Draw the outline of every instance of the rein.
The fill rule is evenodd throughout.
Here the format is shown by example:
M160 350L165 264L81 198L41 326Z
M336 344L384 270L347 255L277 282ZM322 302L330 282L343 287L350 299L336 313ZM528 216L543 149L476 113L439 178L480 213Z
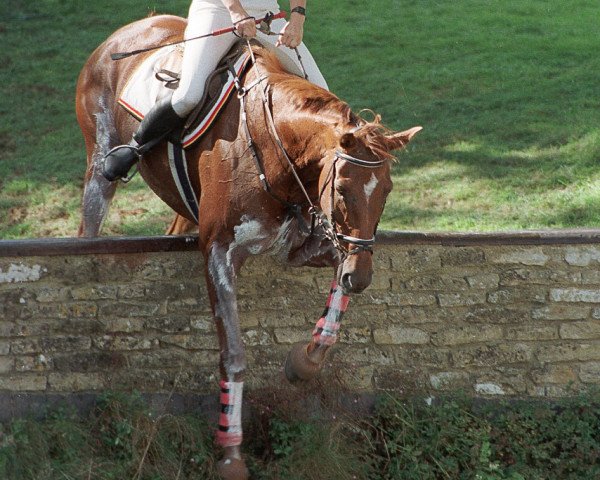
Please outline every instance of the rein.
M260 89L266 119L276 144L290 167L293 176L309 206L308 211L311 216L311 230L307 229L305 220L301 213L302 205L289 202L275 194L266 176L264 166L259 156L249 128L247 118L245 97L250 90L264 81L267 77L261 75L250 42L246 40L253 66L256 70L258 79L248 86L242 87L239 77L234 74L236 88L240 102L240 111L248 146L259 174L259 179L264 190L276 200L286 206L299 220L300 229L305 233L314 234L315 225L319 225L324 232L324 236L330 240L335 248L340 254L343 260L349 256L357 254L363 251L373 252L375 237L364 239L343 234L338 232L337 225L333 218L333 209L335 190L334 185L338 161L344 161L362 168L377 168L385 164L388 160L368 161L354 157L338 150L334 152L335 157L331 167L331 180L326 181L318 197L321 198L327 185L331 182L331 221L326 215L311 199L299 176L295 166L288 154L277 132L266 94L269 86ZM351 249L344 246L342 242L353 245Z

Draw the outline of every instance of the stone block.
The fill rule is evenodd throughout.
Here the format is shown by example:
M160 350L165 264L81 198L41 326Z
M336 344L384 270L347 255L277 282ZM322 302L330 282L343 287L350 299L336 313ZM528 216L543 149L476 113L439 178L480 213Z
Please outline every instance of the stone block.
M576 285L582 282L582 273L575 271L562 271L554 269L542 269L521 268L504 271L501 276L500 284L504 286L548 285L567 285L571 284Z
M471 265L476 266L484 264L486 260L484 250L478 247L449 247L442 249L440 255L442 264L444 267L449 266L453 266L462 267Z
M99 313L99 317L120 317L124 318L131 317L148 317L162 314L166 314L166 306L167 305L155 302L141 302L137 303L129 302L116 302L102 303Z
M197 351L186 351L175 348L166 348L157 350L145 352L129 352L127 355L127 367L139 371L145 371L159 369L176 369L187 370L191 368L208 366L216 368L220 360L220 356L219 352L215 350Z
M407 280L404 285L407 290L449 291L459 291L466 290L468 285L464 276L456 276L440 274L428 275L414 277Z
M500 280L500 276L495 273L480 273L482 274L471 275L466 277L466 281L470 288L477 289L485 290L494 289L498 287Z
M600 250L597 246L579 245L574 246L566 246L565 261L570 265L581 267L585 267L591 264L597 264L600 260Z
M592 320L590 321L583 321L566 323L560 324L560 337L563 339L571 339L575 340L582 339L595 339L600 340L600 321L596 320Z
M372 339L371 336L372 332L370 327L346 327L342 326L342 328L339 333L338 341L341 343L352 344L364 344L371 343Z
M86 286L76 287L71 289L70 292L73 299L76 300L92 301L106 299L117 299L118 287L113 285L84 285Z
M154 316L146 318L143 330L149 331L147 330L157 331L163 333L183 333L191 331L190 319L186 316L172 315L167 316Z
M513 264L534 265L543 266L547 264L550 258L549 256L544 253L541 247L533 246L531 247L523 248L516 247L492 249L486 252L486 257L491 263L500 264Z
M499 340L503 338L503 330L501 326L493 325L470 325L459 327L448 327L436 333L432 334L432 344L440 346L451 346L456 345L489 342Z
M471 308L459 317L457 315L457 320L463 319L469 323L475 323L479 324L484 323L493 324L524 323L530 321L531 316L528 309L520 308L519 307L515 308L509 305L503 306L495 306L479 308Z
M547 292L545 289L537 288L524 288L519 288L503 289L491 292L487 295L487 301L492 304L511 305L519 303L546 303L547 296Z
M262 329L251 329L243 332L243 342L247 347L251 347L260 345L264 346L273 344L273 340L270 334L266 331Z
M197 334L183 335L182 334L176 335L164 335L160 337L160 343L169 346L176 346L188 350L220 350L219 342L216 333L195 333Z
M581 365L579 375L579 379L584 383L589 384L600 385L600 362L589 362Z
M274 329L274 334L276 342L280 344L293 344L301 342L305 342L308 343L311 338L312 329L298 329L278 328Z
M489 383L478 383L474 385L474 390L478 395L493 396L497 396L506 395L506 393L502 386L496 383L487 382Z
M145 297L146 287L144 284L121 284L117 286L117 298L126 300L135 299L139 299Z
M600 343L582 342L570 342L565 341L555 344L541 344L537 346L536 356L538 361L551 363L579 361L585 362L588 361L600 361Z
M14 358L8 357L0 357L0 375L5 374L12 372L15 368L15 362Z
M146 319L140 318L118 318L104 317L99 320L103 328L103 332L110 333L126 333L143 332L146 327Z
M373 331L374 343L381 345L400 345L405 344L420 345L429 343L430 339L429 333L423 330L416 328L404 327L397 325L390 325L386 328L378 328Z
M566 385L577 380L577 374L572 365L560 364L544 364L541 368L532 370L531 375L534 382L538 385L557 384Z
M580 272L581 276L581 285L596 285L600 284L600 270L596 269L586 269Z
M15 370L20 373L29 372L43 372L53 370L54 366L53 358L48 355L40 354L38 355L20 356L15 359Z
M102 374L98 373L50 373L48 379L48 390L54 392L79 392L86 391L103 390L105 386L105 382Z
M509 344L493 344L478 346L462 346L451 351L451 361L455 368L484 367L492 367L530 362L533 357L534 350L532 346L522 343Z
M441 310L432 305L431 308L412 306L400 308L388 308L385 314L384 318L391 323L398 323L407 325L416 324L438 323L446 321L449 318L447 312Z
M533 309L531 313L531 318L535 320L580 320L588 318L590 314L591 308L587 306L583 307L579 306L551 304L547 306Z
M440 307L446 307L467 306L478 305L486 303L486 293L482 291L477 291L473 292L447 293L440 293L437 295Z
M442 372L431 374L429 378L431 386L434 390L459 390L464 388L468 384L469 376L467 372L448 371L446 372Z
M107 371L114 371L123 368L129 367L128 358L122 352L102 352L91 351L87 352L75 352L67 354L59 353L55 354L52 358L52 362L56 371L64 373L74 372L81 373Z
M409 273L422 272L436 270L441 267L441 260L438 248L432 247L424 247L422 248L411 248L407 250L398 249L391 258L392 262L392 270L403 275Z
M526 325L509 326L506 329L505 339L509 340L528 341L537 342L547 340L555 340L559 338L558 329L556 325L536 324L528 324Z
M359 346L355 345L351 345L338 344L333 348L333 363L342 362L358 365L392 366L396 364L396 355L392 347L386 346L363 345Z
M0 284L17 283L23 283L38 282L44 275L48 271L46 267L36 263L33 259L26 262L15 262L2 259L0 262Z
M600 303L600 289L589 289L567 288L556 288L550 290L550 299L555 302L589 303Z
M91 348L91 339L86 336L47 336L49 337L35 338L16 339L12 342L11 349L11 353L17 355L39 353L46 353L88 350Z
M105 335L94 338L93 344L95 348L102 350L118 351L141 350L150 350L159 346L159 340L156 338L152 338L124 335Z
M11 346L11 342L7 341L4 341L0 340L0 355L8 355L10 352Z
M38 289L35 294L36 301L45 303L50 302L65 302L70 300L70 289L66 287L54 286L46 286Z
M417 292L405 291L400 293L392 292L388 292L384 294L380 294L376 297L373 297L373 304L377 305L400 306L424 306L436 304L436 298L434 294L425 292Z
M4 390L17 392L40 391L46 390L47 384L47 379L46 375L40 374L18 374L20 375L2 376L0 378L0 391Z

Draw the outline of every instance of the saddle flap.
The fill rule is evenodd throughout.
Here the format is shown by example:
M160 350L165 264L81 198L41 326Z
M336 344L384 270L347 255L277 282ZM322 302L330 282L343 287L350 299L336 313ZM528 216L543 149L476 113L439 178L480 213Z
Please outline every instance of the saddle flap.
M183 55L183 49L179 46L170 46L158 50L143 60L130 77L119 98L118 103L135 118L141 121L155 103L172 94L172 91L178 87ZM235 70L237 77L242 74L248 63L250 56L244 47L246 43L241 41L236 43L222 59L216 69L208 78L205 85L203 95L198 105L189 115L181 136L181 142L186 148L198 141L211 125L235 88L234 79L231 70Z

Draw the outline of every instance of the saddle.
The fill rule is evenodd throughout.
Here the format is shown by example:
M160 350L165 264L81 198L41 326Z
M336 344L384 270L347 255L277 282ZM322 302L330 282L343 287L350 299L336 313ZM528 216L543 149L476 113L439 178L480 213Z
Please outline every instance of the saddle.
M146 58L131 75L119 97L118 103L137 120L141 121L154 104L172 93L179 86L183 49L179 46L171 46L160 49ZM236 43L220 61L215 71L211 73L206 82L201 100L187 118L185 126L179 136L179 141L185 149L197 142L213 123L235 88L234 78L243 74L249 64L250 57L245 46L245 40Z

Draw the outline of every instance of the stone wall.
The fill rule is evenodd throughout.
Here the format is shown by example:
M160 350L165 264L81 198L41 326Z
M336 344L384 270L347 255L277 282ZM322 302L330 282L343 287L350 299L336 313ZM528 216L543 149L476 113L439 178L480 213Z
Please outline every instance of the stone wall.
M344 320L340 337L325 371L334 372L353 390L370 391L388 389L426 394L461 389L478 395L559 396L600 381L600 232L579 231L490 235L434 235L390 233L379 235L375 258L376 271L372 286L362 295L353 297ZM156 239L47 240L0 243L0 394L21 395L86 394L115 389L203 394L215 394L219 352L204 283L202 262L191 237L165 237ZM329 270L284 268L261 256L247 263L239 279L239 304L249 363L248 389L279 384L286 353L294 342L307 341L323 309L332 274Z

